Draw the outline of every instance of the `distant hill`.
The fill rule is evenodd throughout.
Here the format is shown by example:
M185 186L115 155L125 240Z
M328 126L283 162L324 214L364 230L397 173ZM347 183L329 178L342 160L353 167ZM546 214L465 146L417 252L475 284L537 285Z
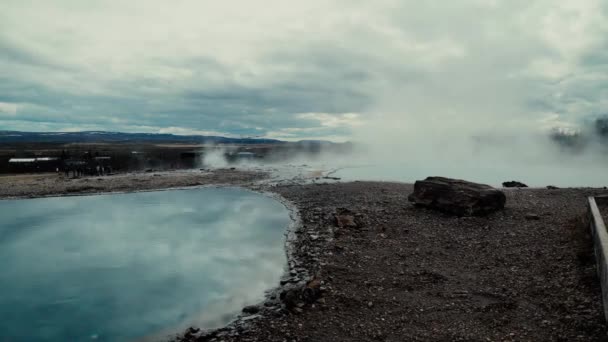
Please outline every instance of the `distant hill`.
M136 142L171 143L198 143L221 144L281 144L286 142L273 139L245 138L233 138L218 136L186 135L163 134L147 133L129 133L97 131L67 132L32 132L10 131L0 131L0 143L74 143L95 142L132 143Z

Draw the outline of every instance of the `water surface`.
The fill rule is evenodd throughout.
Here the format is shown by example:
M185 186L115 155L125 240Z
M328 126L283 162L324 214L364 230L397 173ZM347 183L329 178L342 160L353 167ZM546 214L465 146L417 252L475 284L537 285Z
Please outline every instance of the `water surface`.
M263 300L264 291L276 286L286 263L284 248L284 231L291 221L286 208L278 202L260 194L233 188L206 188L122 194L0 201L0 337L3 341L125 341L164 334L192 324L210 327L227 323L243 306Z

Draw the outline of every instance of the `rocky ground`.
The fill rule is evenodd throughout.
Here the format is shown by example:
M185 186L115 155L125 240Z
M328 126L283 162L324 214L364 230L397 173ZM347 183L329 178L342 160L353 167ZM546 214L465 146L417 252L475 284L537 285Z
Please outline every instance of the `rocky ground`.
M294 203L300 209L303 225L298 235L293 269L304 268L313 275L314 281L301 282L297 291L283 290L281 309L271 301L259 312L248 310L249 316L228 328L208 334L193 328L182 340L197 341L607 341L606 328L588 228L583 221L587 196L606 191L587 189L507 189L507 207L486 217L458 218L413 206L406 200L413 186L404 184L355 182L338 184L279 187L274 190ZM319 297L305 295L313 293L312 288L322 291Z
M139 174L69 180L61 177L23 178L0 177L0 197L33 197L62 194L151 189L220 183L243 186L279 194L299 210L302 223L290 246L290 267L277 292L273 292L263 306L246 308L246 313L228 327L210 333L193 328L177 339L183 341L526 341L608 341L588 226L583 222L587 196L607 191L590 189L506 189L507 203L505 209L485 217L459 218L415 207L406 200L413 187L407 184L372 182L279 185L257 181L266 177L264 173L222 170L211 172L187 172Z

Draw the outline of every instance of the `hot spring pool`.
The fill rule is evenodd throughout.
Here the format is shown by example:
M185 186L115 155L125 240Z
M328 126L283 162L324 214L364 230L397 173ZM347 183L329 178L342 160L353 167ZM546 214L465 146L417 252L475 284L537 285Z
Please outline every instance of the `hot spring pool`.
M242 307L262 300L265 291L277 285L285 267L284 233L291 221L287 209L280 203L266 196L235 188L206 188L120 194L0 201L0 341L121 341L163 336L192 324L205 327L211 327L227 323Z

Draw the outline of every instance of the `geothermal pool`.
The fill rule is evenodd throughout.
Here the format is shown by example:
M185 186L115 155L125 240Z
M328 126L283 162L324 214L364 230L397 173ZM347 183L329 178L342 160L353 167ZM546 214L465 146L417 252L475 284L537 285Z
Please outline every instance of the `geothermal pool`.
M280 203L266 196L235 188L205 188L121 194L0 201L0 335L0 341L123 341L165 336L191 325L211 327L227 323L242 307L262 300L265 291L277 285L285 267L284 234L291 221L287 209Z

